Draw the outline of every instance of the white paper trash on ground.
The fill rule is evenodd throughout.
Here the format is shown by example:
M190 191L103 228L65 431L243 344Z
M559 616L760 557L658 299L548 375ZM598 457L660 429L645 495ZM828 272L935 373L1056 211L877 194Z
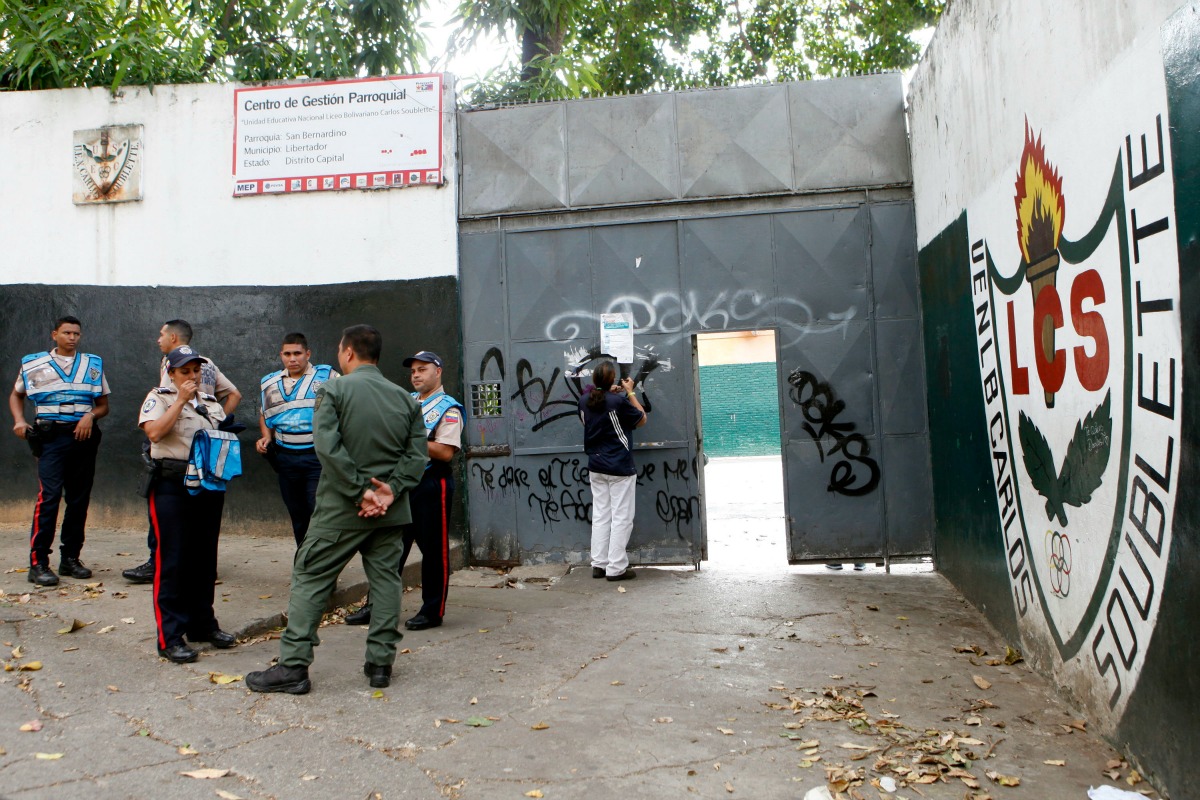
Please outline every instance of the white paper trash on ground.
M1088 800L1145 800L1145 795L1135 792L1123 790L1115 787L1107 786L1103 786L1088 789Z
M826 786L821 786L808 790L804 796L803 800L833 800L832 796Z

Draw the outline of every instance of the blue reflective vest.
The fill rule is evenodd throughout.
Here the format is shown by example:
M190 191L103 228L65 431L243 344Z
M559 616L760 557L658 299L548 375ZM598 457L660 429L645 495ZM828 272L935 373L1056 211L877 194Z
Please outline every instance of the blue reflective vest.
M454 408L465 410L463 405L440 389L422 402L417 392L412 392L412 396L421 404L421 412L427 432L431 434L448 411ZM426 470L432 465L432 459L426 463Z
M27 396L36 404L36 419L67 423L78 421L94 407L96 399L103 394L103 360L98 356L77 351L70 371L64 373L51 353L45 351L25 356L22 360L21 374Z
M195 435L192 442L184 484L191 495L198 495L202 491L225 491L228 481L242 474L240 442L235 434L225 431L200 429Z
M288 376L285 369L266 375L260 382L260 400L264 422L273 433L274 442L279 446L290 449L303 449L314 447L313 418L317 389L331 378L332 368L328 365L314 365L314 370L298 379L290 394L284 389L284 379Z

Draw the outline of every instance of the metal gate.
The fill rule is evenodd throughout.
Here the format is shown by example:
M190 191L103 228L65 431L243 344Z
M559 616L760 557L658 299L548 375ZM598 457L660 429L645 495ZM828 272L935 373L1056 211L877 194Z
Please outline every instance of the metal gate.
M922 555L930 551L931 505L911 197L900 117L902 168L895 165L896 102L870 122L890 76L851 80L836 93L806 84L552 104L461 115L462 159L460 242L464 383L468 391L467 484L472 559L477 563L587 562L591 501L576 405L599 351L599 314L624 311L634 319L636 354L631 374L640 382L651 420L635 436L638 469L637 514L630 552L633 563L699 563L705 552L693 334L706 330L776 330L790 561ZM799 168L805 137L823 147L822 164L844 163L851 185L888 184L882 188L810 193L815 168ZM827 122L842 117L859 149L881 143L866 155L840 152ZM781 113L790 136L747 135ZM715 103L733 115L742 132L712 128L734 122L702 113ZM786 121L836 99L840 102L800 127ZM740 138L740 158L714 159L721 147ZM775 196L720 199L720 194L768 190ZM687 136L698 118L710 124L701 138ZM787 172L786 194L768 185ZM692 204L690 191L711 198Z

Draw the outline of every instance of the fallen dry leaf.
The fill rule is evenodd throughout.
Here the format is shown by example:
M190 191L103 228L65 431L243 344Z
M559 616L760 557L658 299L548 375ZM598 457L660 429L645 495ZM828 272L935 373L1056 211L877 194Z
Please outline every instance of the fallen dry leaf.
M622 593L626 593L626 588L622 586L617 588L617 592Z
M1019 777L1003 775L993 770L989 770L984 773L990 780L1003 786L1012 787L1020 786L1020 781Z
M543 791L536 789L524 793L524 796L532 798L543 798L544 796Z
M11 652L12 658L17 659L24 657L24 652L22 646L16 646Z
M1067 761L1059 759L1055 760L1044 760L1042 763L1046 765L1055 766L1065 766Z
M42 760L57 760L63 758L63 753L45 753L39 752L34 754L36 758Z
M657 723L668 724L673 722L673 718L669 717L656 717L653 721Z
M198 751L194 749L188 745L184 745L177 749L178 754L183 755L189 755L198 754Z
M221 685L225 685L243 680L243 675L228 675L218 672L208 672L210 683Z
M222 790L217 790L216 795L224 800L244 800L240 796L233 793Z
M119 687L118 687L114 685L109 685L106 687L108 691L113 692L118 692L120 691Z
M544 722L540 722L532 726L531 725L531 730L547 730L550 726Z
M38 661L32 661L18 666L18 671L38 671L42 669L42 662Z
M478 698L473 696L469 699L469 704L474 705L478 704Z
M493 720L483 717L479 717L471 717L465 720L465 724L472 727L488 727L493 724Z
M260 595L259 594L258 599L263 600L270 599L272 595L268 594L265 595Z
M724 787L727 793L734 793L734 788L729 781L725 782Z
M115 629L115 625L110 625L103 627L96 632L99 634L104 634L110 632Z
M729 736L734 735L734 731L731 729L719 727L716 729L723 734Z
M229 769L206 768L197 770L178 773L184 776L199 779L215 779L224 777L230 773Z
M19 731L24 732L37 732L42 730L43 724L40 719L34 719L20 726Z
M615 680L610 683L610 685L615 686L620 686L625 684L623 682L619 680Z
M135 618L129 617L121 618L120 621L125 624L135 624L136 621Z
M86 623L78 619L74 619L68 627L60 629L56 632L59 634L68 634L87 626L91 624L90 622Z
M991 688L992 684L980 675L973 675L972 679L976 686L982 690L987 690Z
M1142 782L1142 778L1137 770L1132 770L1126 778L1126 783L1132 786Z
M378 689L370 696L374 699L385 699L385 694L382 690Z

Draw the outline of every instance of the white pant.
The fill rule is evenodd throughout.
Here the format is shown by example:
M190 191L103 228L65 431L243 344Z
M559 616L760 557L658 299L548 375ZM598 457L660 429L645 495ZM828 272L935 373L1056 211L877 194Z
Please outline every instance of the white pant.
M593 567L605 569L607 577L622 574L629 565L626 549L632 532L635 508L636 476L616 476L592 472L589 477L593 496L591 539L591 563Z

